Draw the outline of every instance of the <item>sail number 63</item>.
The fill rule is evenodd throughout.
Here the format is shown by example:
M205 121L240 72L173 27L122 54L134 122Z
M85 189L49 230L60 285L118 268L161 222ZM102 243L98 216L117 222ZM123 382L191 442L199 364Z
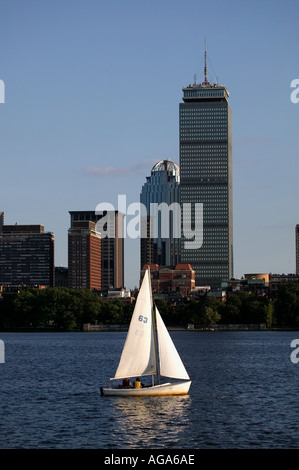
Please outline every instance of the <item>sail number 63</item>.
M148 317L141 315L140 315L138 319L140 322L147 323L148 321Z

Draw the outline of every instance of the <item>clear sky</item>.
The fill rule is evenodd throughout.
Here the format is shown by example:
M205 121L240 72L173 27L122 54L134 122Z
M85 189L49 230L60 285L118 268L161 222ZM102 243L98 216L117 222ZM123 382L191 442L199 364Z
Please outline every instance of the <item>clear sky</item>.
M195 72L198 82L203 81L204 45L207 38L209 80L225 85L229 89L233 129L234 269L235 276L256 272L286 273L295 272L295 226L299 221L298 203L299 199L299 105L291 102L291 81L299 77L299 53L298 0L271 1L217 0L210 2L198 0L125 0L0 0L0 79L5 83L5 103L0 103L0 211L5 211L5 224L42 224L55 234L55 265L67 266L67 233L69 226L69 210L94 210L100 202L110 202L117 209L118 194L126 194L128 205L139 200L141 188L154 163L165 158L179 163L179 104L182 100L182 88L193 82ZM139 241L126 238L125 243L125 284L128 289L139 283Z

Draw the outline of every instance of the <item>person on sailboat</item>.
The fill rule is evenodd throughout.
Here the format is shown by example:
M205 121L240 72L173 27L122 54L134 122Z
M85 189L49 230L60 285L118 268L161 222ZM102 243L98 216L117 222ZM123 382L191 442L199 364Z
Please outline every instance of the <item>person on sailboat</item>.
M130 381L128 378L124 378L126 379L123 379L122 386L124 388L129 388L131 386Z
M134 388L142 388L142 385L139 378L136 378L135 382L134 380Z

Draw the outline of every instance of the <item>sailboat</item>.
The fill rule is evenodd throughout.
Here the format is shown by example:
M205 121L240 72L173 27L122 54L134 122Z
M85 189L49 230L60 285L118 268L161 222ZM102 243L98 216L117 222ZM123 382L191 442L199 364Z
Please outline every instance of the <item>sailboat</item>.
M101 396L144 396L187 395L191 384L190 378L172 340L159 312L157 307L153 304L149 266L145 273L138 295L124 346L116 372L114 377L109 379L109 385L106 387L100 387ZM126 380L133 377L138 378L144 376L152 376L151 384L136 388L133 386L111 385L111 381L118 380ZM161 377L166 377L168 381L162 382ZM170 382L169 379L176 379Z

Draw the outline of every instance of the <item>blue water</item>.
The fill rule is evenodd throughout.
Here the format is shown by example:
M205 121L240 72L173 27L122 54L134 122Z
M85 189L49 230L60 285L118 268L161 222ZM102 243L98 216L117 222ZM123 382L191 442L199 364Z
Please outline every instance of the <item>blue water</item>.
M299 448L299 364L293 364L290 358L292 340L299 337L299 332L206 332L178 331L171 334L192 380L189 396L128 398L100 397L99 389L115 372L126 334L121 332L103 333L0 333L0 338L5 344L5 363L0 365L0 448L69 449L93 448L98 449L219 449L223 448L274 449Z

